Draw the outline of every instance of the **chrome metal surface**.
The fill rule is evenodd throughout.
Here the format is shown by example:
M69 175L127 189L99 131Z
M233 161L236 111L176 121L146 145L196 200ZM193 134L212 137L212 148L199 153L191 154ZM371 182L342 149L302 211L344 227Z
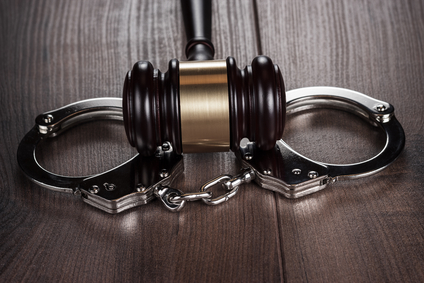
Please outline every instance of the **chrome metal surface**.
M309 178L314 179L318 177L319 175L317 172L313 171L309 171L308 174Z
M391 120L391 119L394 114L394 107L389 103L375 99L359 92L343 88L329 87L308 87L291 90L286 93L287 114L317 108L332 108L346 111L357 115L365 119L374 125L378 122L385 123Z
M240 173L233 177L229 180L224 183L224 184L227 189L227 190L231 190L234 188L239 186L243 184L249 183L253 180L254 180L256 176L254 172L251 168L243 168L240 172Z
M19 165L25 174L34 182L40 185L56 191L72 193L78 187L79 183L88 177L67 177L54 174L42 168L36 160L35 153L37 146L47 138L55 137L71 127L89 121L103 119L122 120L122 100L118 98L101 98L97 99L91 99L74 103L56 110L50 111L40 115L36 119L36 124L24 137L18 147L17 157Z
M237 192L240 185L243 184L248 183L255 179L255 174L253 170L249 168L241 169L241 172L235 176L227 175L222 175L215 178L209 181L203 185L200 189L201 192L205 192L213 186L221 184L225 188L226 188L228 192L218 197L212 199L210 198L204 198L202 199L206 204L211 205L216 205L227 201L234 196Z
M300 175L302 171L303 170L299 169L296 168L292 170L292 173L296 175Z
M327 183L328 175L328 170L324 165L308 159L295 152L280 139L273 150L265 151L255 150L254 158L248 161L243 159L243 148L237 154L242 161L243 166L251 168L254 172L256 176L255 181L260 187L280 193L289 198L297 198L323 189ZM312 180L308 175L308 171L316 171L320 176ZM263 174L269 172L270 170L273 175Z
M181 202L182 200L189 201L195 201L206 198L207 199L211 198L212 196L212 192L194 192L192 193L184 193L181 195L170 197L170 201L173 202Z
M155 157L148 158L137 155L128 161L109 171L92 176L76 177L61 176L50 172L41 167L37 161L35 154L37 146L48 138L54 137L62 133L66 130L81 123L95 120L104 119L122 120L122 100L118 98L99 98L81 101L40 115L36 118L36 125L25 135L18 148L17 157L19 165L28 178L34 182L55 191L71 193L77 196L81 196L84 202L110 213L117 213L133 207L147 203L154 198L153 188L159 185L166 185L172 182L183 170L182 156L176 155L170 147L166 152L162 152Z
M277 141L275 149L268 152L262 152L256 148L250 149L241 148L237 154L244 165L253 169L256 174L256 181L261 187L278 192L289 198L297 198L324 189L328 185L341 180L365 177L383 170L397 158L404 147L405 141L405 135L401 125L394 116L394 107L389 103L375 99L358 92L346 89L331 87L310 87L287 91L287 114L317 108L332 108L350 112L355 114L374 125L382 128L386 135L386 142L382 151L372 158L359 163L349 164L330 164L314 161L301 155L295 151L282 140ZM251 155L253 150L255 158L246 160L245 155ZM273 172L272 176L267 173L271 170Z
M93 185L93 187L92 185L90 189L89 187L89 192L93 194L97 194L100 190L98 186L97 185Z
M272 175L272 170L270 169L265 169L263 172L264 175Z
M136 191L139 192L145 192L147 188L142 184L138 184L136 187Z
M172 198L175 197L181 196L183 193L179 190L171 188L167 186L159 186L154 189L154 194L159 198L166 208L172 212L177 212L179 211L185 206L186 200L175 201L171 201Z
M170 211L178 211L183 208L186 202L202 199L207 204L214 205L224 202L236 194L240 185L254 181L263 188L278 192L289 198L297 198L318 191L339 180L364 177L381 171L396 159L404 147L405 137L402 127L395 117L393 106L386 102L377 100L355 91L331 87L312 87L287 91L287 106L288 114L315 108L333 108L351 112L365 119L373 125L382 128L386 135L386 142L382 151L373 158L355 164L330 164L314 161L297 153L282 140L278 140L273 150L263 151L256 148L254 142L246 141L236 154L245 167L237 176L222 175L206 183L195 193L184 193L179 190L168 187L183 170L182 155L176 155L170 143L166 142L157 148L156 156L148 157L136 156L112 170L94 176L72 177L56 175L42 168L36 160L35 153L37 146L46 139L57 136L69 128L84 122L101 119L122 120L121 98L101 98L82 101L39 115L36 119L36 124L20 143L17 155L19 165L25 174L35 183L56 191L71 193L82 198L85 202L109 213L117 213L147 203L157 196ZM212 187L221 184L229 192L212 199L212 193L207 191Z
M167 170L166 169L162 169L160 173L159 174L161 178L165 178L169 176L169 174Z
M217 205L219 204L227 201L236 194L238 190L238 186L237 186L233 188L228 192L218 197L211 199L202 199L204 203L208 204L209 205ZM225 182L231 180L233 177L229 175L221 175L209 181L202 186L201 185L200 191L203 192L207 191L207 190L216 185L221 184L224 188L225 186Z

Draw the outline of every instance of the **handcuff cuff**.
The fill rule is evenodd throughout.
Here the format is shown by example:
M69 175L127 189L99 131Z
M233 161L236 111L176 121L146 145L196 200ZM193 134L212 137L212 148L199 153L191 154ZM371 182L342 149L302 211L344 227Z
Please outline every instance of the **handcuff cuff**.
M174 180L184 171L183 156L175 153L170 143L165 143L157 148L155 155L147 157L137 154L129 160L111 170L96 175L81 177L70 177L54 174L41 167L36 158L36 147L48 138L56 137L72 127L88 121L101 120L122 120L122 98L97 98L80 101L40 115L36 118L36 124L24 137L18 147L17 157L20 168L30 180L49 189L81 196L83 201L97 208L112 214L146 204L157 197L170 211L180 211L187 201L201 200L207 204L214 205L224 202L235 195L242 184L253 181L262 188L277 192L288 198L298 198L321 190L337 181L365 177L383 170L399 156L405 144L405 135L402 127L394 115L394 107L389 103L372 98L364 94L351 90L332 87L307 87L286 92L286 100L287 114L318 108L331 108L353 113L369 122L373 126L380 127L385 133L386 141L383 149L373 158L358 163L337 165L314 161L296 152L281 139L277 141L273 150L263 151L257 148L254 142L245 142L235 154L242 163L242 170L237 176L221 175L205 183L198 192L185 193L172 187ZM220 184L229 192L218 197L213 197L209 189Z

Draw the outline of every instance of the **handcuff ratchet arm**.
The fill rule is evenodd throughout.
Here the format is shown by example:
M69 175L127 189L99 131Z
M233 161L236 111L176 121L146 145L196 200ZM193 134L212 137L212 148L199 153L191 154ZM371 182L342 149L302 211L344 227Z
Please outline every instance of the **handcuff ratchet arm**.
M154 198L153 191L158 185L167 185L183 171L182 156L176 155L169 145L165 151L159 148L155 157L142 157L137 154L131 159L115 168L103 173L91 176L75 177L61 176L48 171L39 164L36 158L36 149L38 145L48 138L57 136L72 127L85 122L104 119L109 120L122 120L122 98L98 98L80 101L40 115L36 119L36 124L25 136L19 145L17 154L18 164L29 179L37 184L55 191L70 193L81 196L84 201L100 209L110 213L118 213L124 210L147 203Z
M98 175L81 177L69 177L57 175L46 170L37 162L35 154L37 146L47 138L56 136L71 127L87 121L102 119L122 120L122 100L118 98L101 98L85 100L39 115L36 119L36 124L20 143L18 150L18 163L25 174L36 183L53 190L81 195L84 201L109 213L118 213L132 207L144 204L157 197L172 211L179 211L187 200L201 199L208 204L216 204L233 196L241 183L246 183L253 180L263 188L278 192L289 198L297 198L321 190L337 180L359 178L378 172L386 167L396 159L403 149L405 142L404 131L394 115L394 108L389 103L377 100L355 91L331 87L312 87L287 91L287 110L289 114L314 108L333 108L354 113L374 125L383 129L386 135L386 142L382 151L373 158L359 163L337 165L314 161L296 152L281 139L277 141L273 150L263 151L256 148L253 142L241 147L236 156L242 160L243 166L248 168L234 178L225 177L228 193L219 198L212 199L211 194L205 191L214 184L214 179L202 186L201 193L187 194L167 186L183 171L183 157L174 153L170 142L164 147L158 147L156 156L148 157L135 156L120 166Z
M254 143L249 144L237 153L244 165L251 168L256 174L255 182L260 186L280 193L289 198L297 198L323 189L335 181L365 177L383 170L397 158L405 146L405 135L402 127L394 115L394 107L389 103L375 99L358 92L346 89L333 87L308 87L292 90L286 93L288 114L315 108L333 108L353 113L366 120L375 126L382 128L386 136L385 146L376 156L362 162L351 164L330 164L314 161L298 153L282 140L277 141L275 148L267 152L262 152L254 147Z

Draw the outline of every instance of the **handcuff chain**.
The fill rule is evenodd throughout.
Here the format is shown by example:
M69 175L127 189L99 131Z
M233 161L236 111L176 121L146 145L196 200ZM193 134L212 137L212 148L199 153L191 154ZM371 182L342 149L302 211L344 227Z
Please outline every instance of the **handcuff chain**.
M181 210L187 201L194 201L201 200L208 205L217 205L227 201L235 195L238 191L239 186L242 184L248 183L255 179L256 176L254 172L251 168L246 168L241 170L241 172L235 176L232 176L227 174L221 175L207 182L200 187L200 192L184 193L182 191L165 186L160 186L155 189L155 194L163 203L168 209L174 212ZM228 192L222 195L212 199L212 192L206 191L217 184L221 184Z

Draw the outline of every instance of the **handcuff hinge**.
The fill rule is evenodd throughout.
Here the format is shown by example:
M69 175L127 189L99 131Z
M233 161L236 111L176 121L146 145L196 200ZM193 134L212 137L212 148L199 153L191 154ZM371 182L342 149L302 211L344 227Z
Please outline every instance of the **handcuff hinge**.
M36 147L48 137L55 137L73 126L89 121L102 119L113 120L122 120L122 100L118 98L102 98L80 101L37 116L35 125L24 137L18 147L17 157L19 165L25 174L33 181L52 190L69 193L82 197L83 201L109 213L118 213L133 207L145 204L158 197L170 211L179 211L187 201L201 200L209 205L216 205L228 200L236 194L240 185L254 181L261 187L280 193L289 198L298 198L318 191L337 181L368 176L385 168L398 157L405 145L405 134L402 127L394 115L394 107L390 104L351 90L329 87L309 87L286 92L288 114L316 108L331 108L350 112L368 121L373 125L378 126L386 133L386 141L383 149L375 156L362 162L350 164L330 164L314 161L296 152L281 139L277 141L274 149L266 151L259 150L253 142L249 141L237 151L236 155L247 169L243 169L235 176L224 174L205 183L198 192L186 193L170 187L174 179L184 171L183 157L174 151L171 143L166 142L159 146L155 156L145 157L138 155L113 169L94 176L72 177L56 175L42 168L35 158ZM219 184L228 191L214 199L209 189Z

